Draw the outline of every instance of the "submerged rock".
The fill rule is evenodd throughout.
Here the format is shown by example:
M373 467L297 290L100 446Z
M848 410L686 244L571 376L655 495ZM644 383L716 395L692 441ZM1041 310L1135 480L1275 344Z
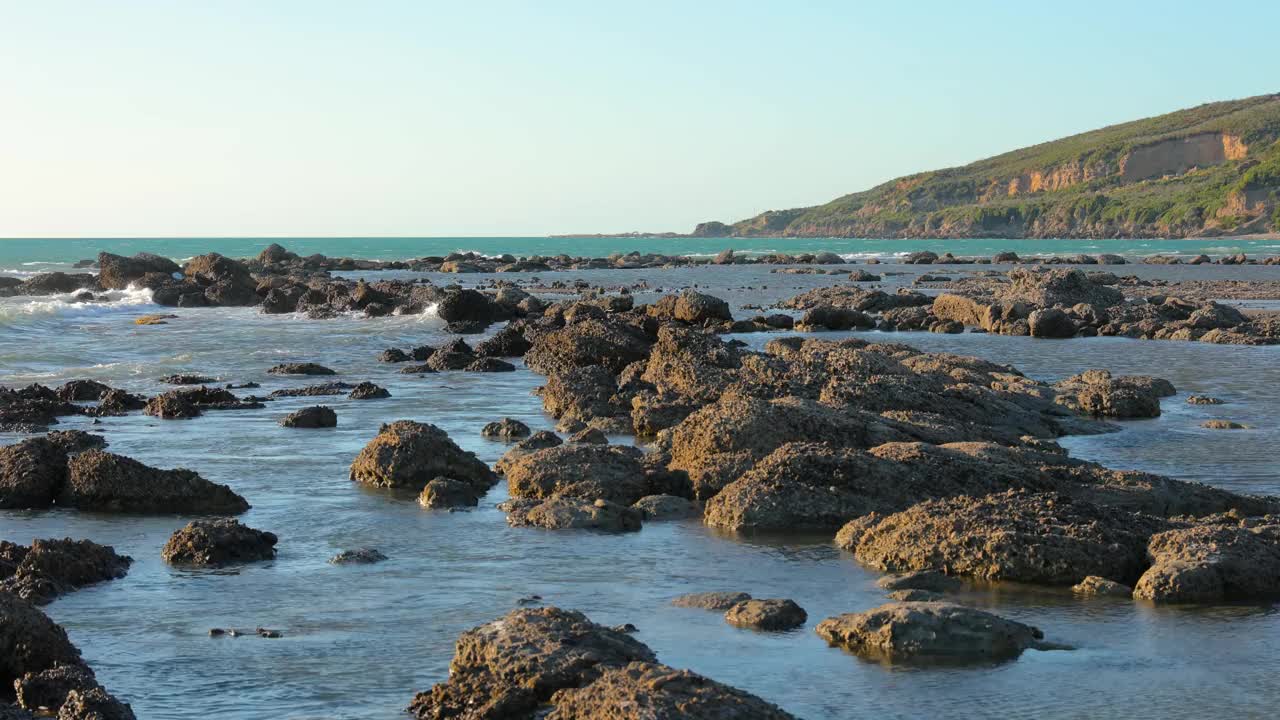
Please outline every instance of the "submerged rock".
M1212 429L1223 429L1228 430L1249 429L1246 425L1232 421L1220 419L1211 419L1201 423L1201 428Z
M725 621L734 626L769 631L780 631L793 629L804 624L808 616L802 608L790 599L752 599L739 602L730 607L725 614Z
M711 591L684 594L672 600L671 605L679 607L694 608L719 611L727 610L737 604L752 599L750 595L744 592Z
M382 425L377 436L362 449L351 465L350 476L353 481L379 487L412 489L419 492L430 480L441 476L463 481L484 492L498 481L496 475L472 453L464 451L455 444L444 431L434 425L405 420Z
M1132 587L1102 577L1090 575L1086 577L1071 588L1074 593L1081 595L1128 597L1134 592Z
M328 563L337 565L350 564L371 564L388 560L387 556L378 550L373 548L357 548L359 549L345 550L340 552L329 559Z
M880 588L892 591L903 590L921 590L940 593L957 589L963 584L956 579L936 570L919 570L901 574L882 577L876 583Z
M227 517L218 519L193 521L173 534L162 549L161 555L166 562L177 565L219 566L273 559L275 555L275 548L278 538L272 533L253 529Z
M1043 634L1037 628L1003 618L988 612L946 602L904 602L886 604L866 612L845 614L825 620L817 626L817 633L832 645L841 646L859 655L891 661L921 659L986 661L1014 658L1026 649L1040 647Z
M347 398L353 400L382 399L392 397L389 391L371 382L360 382L353 388Z
M538 527L546 529L584 529L617 532L637 531L641 529L643 516L640 510L602 499L592 501L569 497L552 497L543 500L531 499L513 499L500 505L499 509L508 513L508 523L514 527Z
M270 374L283 375L336 375L335 371L325 366L309 362L301 363L287 363L279 364L266 371Z
M696 502L683 497L662 494L644 496L634 503L633 507L641 511L645 520L677 520L702 516L702 508Z

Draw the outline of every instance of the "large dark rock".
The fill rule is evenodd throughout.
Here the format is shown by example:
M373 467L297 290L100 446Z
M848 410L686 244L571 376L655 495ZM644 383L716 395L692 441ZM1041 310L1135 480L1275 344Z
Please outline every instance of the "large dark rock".
M162 514L237 514L250 509L247 501L227 486L207 481L193 471L185 469L164 470L150 467L130 458L98 450L89 450L72 457L67 464L67 479L57 496L57 503L63 506L102 512Z
M63 629L32 604L12 593L0 592L0 702L15 699L14 683L28 673L37 673L59 666L83 666L79 651L72 645Z
M36 540L28 547L0 540L0 591L9 592L37 604L47 603L60 595L90 584L125 577L132 558L116 554L113 548L99 545L87 540L75 541L69 538L61 540L55 539Z
M177 565L218 566L273 559L278 538L273 533L256 530L229 518L193 521L173 534L162 549L161 556L167 562Z
M475 290L467 289L449 290L436 306L437 315L447 323L464 322L475 322L487 324L493 321L495 312L491 299L487 296Z
M295 411L284 418L279 422L283 427L309 429L328 428L337 427L337 416L334 410L326 406L311 406Z
M351 480L374 486L393 488L405 488L420 492L428 482L437 477L445 477L469 483L482 493L498 481L496 475L472 453L463 451L439 428L430 424L402 420L382 425L377 436L366 445L352 463L350 472Z
M730 607L725 614L725 621L733 626L769 631L791 630L804 624L807 620L807 613L800 606L790 599L752 599L739 602Z
M1054 386L1057 393L1057 402L1077 412L1089 415L1119 418L1146 418L1157 417L1161 414L1160 399L1175 394L1174 388L1168 381L1147 376L1114 376L1106 370L1090 370L1061 381Z
M41 438L31 438L10 446L0 447L0 509L25 509L50 507L67 481L67 453L106 446L106 441L100 437L79 431L52 432Z
M162 273L168 276L181 270L178 265L169 259L147 253L140 253L130 258L103 252L98 254L99 274L99 284L106 289L125 289L132 283L141 279L149 273Z

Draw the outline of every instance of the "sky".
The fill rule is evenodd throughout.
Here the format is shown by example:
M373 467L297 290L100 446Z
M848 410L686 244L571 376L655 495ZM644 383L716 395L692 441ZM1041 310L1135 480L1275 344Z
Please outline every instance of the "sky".
M761 211L817 204L904 174L960 164L1037 142L1207 102L1280 91L1280 2L953 2L593 1L196 0L0 0L0 237L129 236L500 236L579 232L688 231L700 220L738 220Z

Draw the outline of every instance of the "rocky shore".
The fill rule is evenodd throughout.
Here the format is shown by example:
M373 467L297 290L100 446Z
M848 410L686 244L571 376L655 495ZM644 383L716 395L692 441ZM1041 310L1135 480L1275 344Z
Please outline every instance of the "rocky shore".
M370 367L397 368L397 376L503 378L449 373L535 373L543 379L536 396L557 429L536 431L514 417L489 417L473 431L506 451L492 466L435 422L389 416L350 458L349 480L396 503L418 503L426 512L494 508L493 488L506 484L501 509L515 539L540 532L633 538L650 523L700 522L724 535L822 538L868 569L895 575L883 584L892 601L819 619L786 596L751 598L748 586L683 596L674 605L723 612L727 632L797 633L878 662L1005 662L1029 650L1066 650L1035 626L964 603L961 590L1002 581L1038 586L1079 603L1096 596L1143 603L1265 602L1280 598L1280 498L1249 495L1151 473L1114 469L1071 456L1057 438L1118 431L1118 421L1159 417L1174 384L1158 377L1090 368L1052 383L1031 378L1009 364L822 332L872 330L991 333L1053 339L1105 336L1246 345L1280 344L1280 322L1205 298L1166 295L1169 286L1124 282L1111 273L1039 266L1011 256L991 260L1019 265L1008 272L926 280L927 288L878 289L866 272L838 285L814 288L750 317L736 317L729 301L692 287L641 301L631 292L601 293L597 287L541 297L514 286L474 289L405 281L351 282L328 274L349 269L530 272L596 266L597 261L566 258L443 258L368 267L356 261L300 258L275 245L248 263L208 254L181 266L156 256L99 257L100 274L75 281L87 292L144 285L160 303L182 306L260 306L263 313L437 313L455 337L432 346L401 341L356 367L326 359L323 346L303 361L262 363L262 377L220 379L213 373L184 372L155 378L166 387L149 398L91 379L0 389L0 430L29 436L0 448L0 510L184 517L154 556L179 569L269 565L292 538L240 522L251 500L187 467L155 467L109 450L106 436L79 430L48 432L60 419L142 416L162 427L224 411L258 416L286 398L331 397L335 402L272 413L271 422L296 435L322 436L345 427L352 407L383 409L388 390L360 377ZM408 710L418 718L790 718L767 700L696 673L667 666L624 626L606 627L575 611L526 606L461 634L447 677L413 699ZM95 583L126 582L132 559L89 539L0 541L0 659L0 717L50 712L62 718L131 718L132 710L100 686L66 634L36 606ZM372 564L390 559L373 547L330 555L332 565ZM606 267L658 267L659 258L622 256ZM785 263L828 267L845 263L819 255ZM911 264L966 264L959 258L921 255ZM750 349L737 335L778 333ZM710 262L745 263L729 252ZM480 342L463 339L498 325Z

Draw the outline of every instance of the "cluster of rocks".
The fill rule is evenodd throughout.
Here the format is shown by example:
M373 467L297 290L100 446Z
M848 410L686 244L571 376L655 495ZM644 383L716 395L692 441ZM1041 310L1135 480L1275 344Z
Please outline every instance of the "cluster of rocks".
M383 351L378 358L381 362L405 364L398 372L404 374L427 374L449 371L490 372L508 372L516 370L514 365L499 358L506 357L518 357L529 348L518 330L505 328L492 337L480 343L474 348L461 338L450 341L437 348L428 346L419 346L408 352L393 348Z
M55 716L61 720L134 720L135 716L130 706L114 697L98 682L92 669L84 662L78 649L70 641L64 629L27 600L14 593L0 590L0 717L21 720Z
M369 486L418 493L420 503L429 508L440 508L473 506L499 480L494 472L471 452L464 451L440 428L431 424L404 420L381 425L378 435L365 446L353 461L350 470L350 480Z
M268 397L238 396L230 391L234 388L254 389L260 386L256 383L218 387L206 385L213 378L192 374L179 374L161 378L162 383L181 386L148 398L91 380L71 380L56 389L37 384L19 388L0 387L0 432L40 433L66 416L113 417L140 410L146 414L162 419L186 419L198 417L209 411L263 409L263 401L283 397L327 396L345 394L352 400L377 399L391 397L386 389L367 381L354 384L337 381L297 388L284 388L272 391ZM268 373L281 376L330 375L333 371L313 363L291 363L272 368Z
M1280 598L1280 521L1274 513L1276 502L1258 499L1252 507L1207 515L1163 517L1158 506L1135 511L1076 496L1019 490L978 497L963 496L922 502L897 513L870 513L849 522L837 535L837 544L853 553L860 562L888 572L931 570L986 581L1006 581L1068 587L1081 594L1122 594L1158 602L1212 602Z
M692 672L662 665L650 648L624 632L593 623L583 613L550 607L515 610L502 618L460 634L446 680L415 696L408 709L415 717L425 720L477 720L498 718L564 720L584 720L607 717L686 718L697 720L780 720L794 717L760 698Z
M1158 294L1128 300L1114 286L1114 276L1090 276L1077 269L1049 270L1018 268L1008 273L1007 282L996 282L967 294L941 294L933 301L922 329L956 333L967 327L1000 334L1053 338L1116 336L1147 339L1193 340L1213 343L1255 345L1280 343L1280 320L1270 315L1248 316L1237 308L1210 301L1194 301Z
M124 577L132 561L130 557L117 554L113 548L99 545L87 540L65 539L36 539L29 547L0 539L0 593L10 593L36 604L48 603L59 596L87 585Z
M102 438L79 431L65 431L52 433L0 448L0 509L35 509L55 506L100 512L152 514L185 513L243 513L250 505L227 486L205 480L193 471L185 469L164 470L150 467L133 459L100 450L106 443Z

